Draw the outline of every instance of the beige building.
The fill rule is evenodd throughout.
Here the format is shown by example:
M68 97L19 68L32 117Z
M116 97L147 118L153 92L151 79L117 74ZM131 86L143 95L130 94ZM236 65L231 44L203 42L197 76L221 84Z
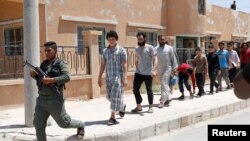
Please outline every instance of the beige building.
M250 40L250 13L246 13L225 8L214 5L210 5L206 3L206 0L167 0L167 35L171 41L176 46L180 61L192 58L193 47L205 47L207 48L211 41L215 40L224 41L235 41L237 47L241 43L247 40Z
M99 92L104 93L106 89L98 90L95 85L96 75L99 68L99 60L102 48L106 46L105 34L110 30L116 30L119 35L119 44L127 48L129 58L128 63L130 84L128 89L131 89L134 67L134 48L137 44L136 35L138 31L144 31L147 35L147 42L155 46L157 45L157 35L162 34L168 37L168 41L176 48L180 61L191 58L190 53L188 57L185 52L187 50L191 52L193 47L205 47L214 39L227 41L231 40L239 42L250 40L250 14L212 5L207 5L205 0L143 0L143 2L135 0L39 0L40 44L42 45L45 41L54 40L60 46L58 56L67 60L71 67L72 81L67 85L67 89L65 93L67 97L75 97L92 98L100 96ZM22 0L0 0L0 88L1 94L0 105L14 104L23 103L23 70L22 65L23 39L23 4ZM89 43L90 34L83 34L88 31L101 31L96 36L98 49L93 53L94 44ZM42 46L41 48L41 54L43 54Z

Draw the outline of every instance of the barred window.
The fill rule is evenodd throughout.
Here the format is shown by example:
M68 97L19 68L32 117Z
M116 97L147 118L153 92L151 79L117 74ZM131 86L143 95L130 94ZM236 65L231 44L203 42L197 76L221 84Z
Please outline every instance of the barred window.
M23 28L21 27L17 27L19 28L10 28L4 29L4 34L5 46L4 44L5 48L5 55L9 56L14 55L22 55L23 51Z
M81 26L77 27L77 41L78 53L81 54L83 53L84 49L84 44L82 32L85 31L93 30L98 31L102 31L102 35L100 35L98 36L99 50L100 54L102 54L102 51L105 46L105 28L103 27L84 27Z
M146 43L147 43L155 47L157 46L157 32L153 32L143 31L138 31L140 32L144 32L146 35Z
M198 0L198 13L201 15L205 15L205 0Z

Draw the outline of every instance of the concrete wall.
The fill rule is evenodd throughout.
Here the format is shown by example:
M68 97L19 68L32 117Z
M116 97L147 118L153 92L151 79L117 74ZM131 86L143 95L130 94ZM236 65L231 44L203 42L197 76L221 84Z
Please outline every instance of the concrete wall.
M23 104L24 102L24 83L23 79L19 79L21 80L10 80L0 81L0 89L1 93L0 106L6 105ZM91 90L90 91L91 86L90 85L91 77L83 79L84 78L80 78L74 77L70 82L66 84L66 90L64 90L64 95L66 98L71 97L79 97L85 99L89 99L89 97Z
M236 34L245 35L249 36L248 39L250 38L250 14L225 8L214 5L207 5L207 18L206 23L208 32L209 31L213 31L220 32L222 33L221 38L223 40L232 40L232 34Z
M1 93L0 106L9 105L19 104L23 104L24 102L24 97L25 95L23 94L24 88L23 80L21 79L19 80L10 80L0 81L0 89ZM90 99L91 93L91 76L83 78L81 77L73 77L71 81L70 82L66 84L66 88L64 91L64 95L66 98L66 99L70 98L69 99L75 98L74 99L80 98L78 99L86 99L84 100ZM128 77L128 85L125 90L129 92L131 94L132 92L131 88L132 90L133 78L134 78L133 74L130 74ZM104 77L103 80L104 84L101 90L101 95L99 96L105 96L106 92L105 83ZM154 82L157 83L157 82L158 81Z
M170 36L175 36L181 34L195 35L199 35L203 34L206 30L206 16L198 14L198 0L167 0L167 28L167 35Z
M23 79L18 79L20 80L10 80L0 81L0 89L1 93L0 96L1 96L0 101L0 106L22 104L24 103L24 92L23 94L24 88ZM82 99L86 100L90 99L91 93L91 76L83 78L81 77L72 77L71 81L68 83L66 83L66 88L64 91L64 95L66 99ZM128 86L125 88L126 94L133 94L132 89L134 76L133 73L129 73L128 76ZM101 95L99 96L105 96L106 94L105 81L105 77L103 77L104 86L101 89ZM160 82L157 76L154 80L153 84L155 85L160 83Z
M18 19L22 19L23 16L22 3L5 2L1 2L0 7L0 22L11 20ZM10 25L0 25L0 45L3 45L4 43L4 28L8 28ZM16 24L11 24L11 28L12 27L18 27L22 26L22 23L14 23ZM13 12L13 10L14 8L16 12Z
M0 106L6 105L23 104L24 102L24 90L23 79L21 80L10 80L0 81L0 89L1 93L0 95L1 97L0 102Z
M7 2L1 2L0 5L0 21L5 21L9 20L18 19L23 17L22 4L23 3L13 2L9 2L5 1Z
M71 0L54 0L52 1L47 1L46 5L47 11L48 38L50 40L55 40L60 45L66 45L73 46L77 45L77 38L76 33L78 25L87 26L94 26L105 27L107 31L113 29L117 31L120 37L119 43L122 45L131 46L136 46L136 42L135 33L137 32L137 28L130 27L126 26L128 21L135 22L147 24L160 25L166 26L166 18L165 14L166 8L166 0L148 0L144 1L126 0L117 0L119 1L109 0L96 1L90 0L74 0L74 2ZM116 25L91 23L81 22L75 22L60 20L61 15L71 16L78 17L87 17L97 19L101 19L105 20L116 21L117 23Z
M5 2L1 2L0 7L0 23L6 21L11 21L19 19L23 19L23 4L20 2L12 2L7 1ZM45 23L46 25L45 14L45 5L41 4L39 6L39 18L40 24L40 42L43 43L46 41L46 28ZM0 25L0 46L3 45L4 45L4 29L8 28L23 27L23 22L21 21L19 22L15 22L8 24ZM1 56L2 54L2 53L0 54Z

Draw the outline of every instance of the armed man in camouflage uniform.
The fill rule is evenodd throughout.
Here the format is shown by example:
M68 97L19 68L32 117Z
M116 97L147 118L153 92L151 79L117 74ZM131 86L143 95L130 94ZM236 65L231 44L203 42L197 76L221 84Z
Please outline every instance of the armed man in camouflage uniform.
M35 110L34 121L33 121L36 131L37 141L46 141L46 134L45 130L48 118L51 115L58 125L63 128L77 128L77 137L83 138L84 134L84 122L77 120L72 119L66 112L64 105L63 91L63 87L66 82L70 81L70 74L68 65L63 61L56 57L57 50L57 46L55 42L52 41L44 43L45 49L46 60L42 62L40 68L49 76L40 79L36 71L32 70L30 72L31 77L37 80L38 90L39 95L37 99Z

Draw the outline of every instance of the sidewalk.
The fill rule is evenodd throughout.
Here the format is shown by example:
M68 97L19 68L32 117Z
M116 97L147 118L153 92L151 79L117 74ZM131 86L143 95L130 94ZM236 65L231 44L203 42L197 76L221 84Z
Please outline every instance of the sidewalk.
M101 98L87 101L66 101L65 105L68 113L75 119L80 119L84 120L86 124L86 129L85 127L86 134L83 140L88 141L135 141L174 130L180 128L202 121L222 115L243 109L243 108L250 107L250 99L245 101L237 99L234 94L232 89L211 95L206 95L200 98L189 99L188 92L186 92L186 99L183 101L176 100L181 94L176 90L173 95L173 99L169 106L159 110L158 105L160 96L159 93L155 93L154 100L154 113L147 113L148 106L147 108L148 101L145 93L143 96L143 112L136 114L130 113L131 109L135 108L135 97L131 94L125 96L125 102L127 106L125 116L123 119L116 115L120 124L112 126L107 126L106 123L110 116L109 103L105 98ZM9 109L4 109L0 108L0 140L30 141L35 139L35 128L26 128L24 125L24 108L20 106ZM47 133L47 139L50 141L61 140L59 141L68 140L77 140L75 137L76 129L62 129L56 125L55 121L52 121L52 125L47 127L46 131ZM210 89L206 85L205 90Z

